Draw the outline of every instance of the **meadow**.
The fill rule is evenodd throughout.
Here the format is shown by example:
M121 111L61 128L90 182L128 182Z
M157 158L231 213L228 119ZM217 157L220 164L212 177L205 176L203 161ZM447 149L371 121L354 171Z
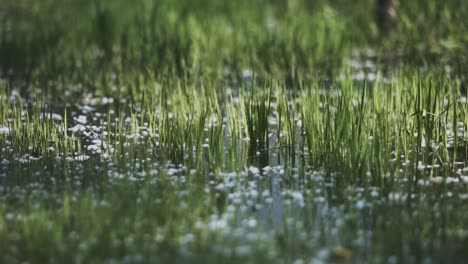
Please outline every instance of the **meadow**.
M468 7L456 1L398 1L390 28L382 29L376 22L374 0L319 0L315 1L245 0L230 1L214 0L107 0L1 0L0 9L0 263L435 263L464 263L468 257L468 103L466 95L468 55Z

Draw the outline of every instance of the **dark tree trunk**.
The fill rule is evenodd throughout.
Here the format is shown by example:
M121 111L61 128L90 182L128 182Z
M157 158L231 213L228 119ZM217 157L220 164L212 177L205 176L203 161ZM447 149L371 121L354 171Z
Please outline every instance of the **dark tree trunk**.
M376 0L376 22L380 32L384 33L389 31L394 27L395 13L396 0Z

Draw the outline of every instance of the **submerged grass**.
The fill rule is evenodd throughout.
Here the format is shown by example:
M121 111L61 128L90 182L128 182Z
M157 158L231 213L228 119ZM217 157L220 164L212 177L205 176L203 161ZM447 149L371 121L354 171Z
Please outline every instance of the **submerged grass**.
M467 204L468 194L466 72L466 8L453 1L425 1L399 2L394 29L379 33L373 19L373 0L355 1L352 6L345 1L201 1L81 1L5 1L0 6L0 248L3 263L34 262L206 262L299 262L442 263L448 259L457 264L468 258Z
M177 88L162 101L158 91L146 94L124 111L116 113L111 110L92 111L77 118L52 113L46 114L40 103L31 103L35 109L29 114L25 109L29 104L20 100L4 102L7 108L2 117L7 128L1 135L4 178L3 239L7 256L33 260L52 257L57 261L64 261L77 251L83 256L73 255L73 261L96 261L110 257L135 258L144 262L179 255L181 262L194 257L214 261L241 261L236 256L246 250L250 260L257 254L262 261L275 257L320 258L321 253L335 259L336 251L319 251L343 245L359 252L356 259L370 259L381 262L383 256L405 259L412 257L421 260L425 257L437 260L447 256L461 257L465 236L463 215L455 215L454 226L444 227L444 239L451 248L443 247L441 237L430 237L430 232L376 239L387 232L371 225L367 231L374 240L367 250L354 242L355 229L337 231L345 237L338 240L316 225L322 221L379 221L384 214L390 226L400 221L400 214L390 214L392 206L411 208L424 215L433 210L428 199L449 204L447 214L459 213L466 198L465 154L466 138L462 120L466 120L466 100L452 90L460 81L445 79L436 74L425 78L416 73L407 76L398 71L388 81L379 76L374 82L355 83L349 77L327 88L318 84L302 85L299 91L290 90L276 81L269 81L258 87L255 81L235 95L218 96L197 85ZM242 247L236 243L249 238L241 236L231 241L227 235L232 228L241 232L258 226L255 237L263 242ZM337 208L328 210L344 210L338 215L326 216L314 211L317 203ZM30 186L42 195L31 201L27 192L16 193L17 188ZM380 245L390 240L411 248L390 250ZM433 223L414 222L410 216L407 228L429 228ZM303 242L295 236L307 238L309 233L323 236L324 241ZM55 237L44 251L40 249L46 232L52 232ZM368 220L360 219L367 210L376 210ZM426 240L436 244L432 253L426 246ZM246 197L239 196L245 187L249 190ZM265 215L264 207L272 209L270 217ZM80 125L84 117L94 120ZM278 210L292 212L278 216ZM309 245L317 250L307 254ZM151 89L164 89L155 83ZM292 227L290 221L303 223ZM270 173L274 164L281 165ZM257 88L265 92L252 93Z

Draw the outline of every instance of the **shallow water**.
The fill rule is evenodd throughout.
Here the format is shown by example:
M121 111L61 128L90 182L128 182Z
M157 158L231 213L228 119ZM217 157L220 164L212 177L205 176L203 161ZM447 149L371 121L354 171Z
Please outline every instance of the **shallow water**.
M182 164L162 163L153 157L154 149L148 145L150 135L155 132L146 123L129 133L120 135L120 140L107 141L108 129L123 126L127 128L135 125L129 115L119 117L113 107L117 99L85 96L72 108L67 109L68 117L57 111L48 115L59 129L64 129L63 120L67 119L68 135L74 135L81 144L82 153L42 157L32 154L17 155L11 152L8 140L2 144L1 178L2 208L5 223L11 224L35 217L36 212L60 210L64 207L63 193L70 192L74 200L87 195L94 197L93 208L106 208L115 202L110 194L124 187L138 208L140 200L158 207L164 200L159 196L148 199L148 191L141 186L159 186L165 178L180 203L171 206L188 207L194 182L193 177L206 176L199 187L203 190L202 199L206 205L216 207L212 215L197 220L192 231L189 226L179 226L186 233L178 239L180 257L187 258L198 256L197 247L198 236L192 233L202 231L217 236L208 247L209 253L225 257L247 257L259 251L267 258L288 261L319 263L333 261L366 261L392 263L423 263L442 262L449 258L462 259L468 236L466 229L467 218L468 180L465 156L458 155L460 161L448 178L436 175L445 175L445 164L433 165L418 164L419 177L414 182L404 178L386 177L383 185L359 185L350 183L332 172L308 163L307 153L301 146L301 134L297 134L296 146L285 149L277 144L277 125L273 116L270 123L269 147L246 157L246 166L238 168L234 171L202 172ZM124 148L137 145L139 153L132 158L124 158L134 154L127 152L121 153L124 163L116 163L112 156L120 146ZM2 127L3 139L9 139L10 128ZM227 152L229 137L225 134L224 147ZM30 207L25 213L17 208ZM188 213L185 217L199 217ZM50 146L50 153L56 150ZM160 240L171 239L163 236Z

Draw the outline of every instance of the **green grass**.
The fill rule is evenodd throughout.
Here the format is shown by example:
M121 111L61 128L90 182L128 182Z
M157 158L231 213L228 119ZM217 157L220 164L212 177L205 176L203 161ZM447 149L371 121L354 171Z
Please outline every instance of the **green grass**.
M454 1L399 1L394 29L380 33L374 21L374 1L267 1L135 1L14 1L6 0L0 7L0 263L180 262L231 263L295 262L444 263L448 259L458 264L467 259L468 233L467 201L468 197L466 65L468 9Z

